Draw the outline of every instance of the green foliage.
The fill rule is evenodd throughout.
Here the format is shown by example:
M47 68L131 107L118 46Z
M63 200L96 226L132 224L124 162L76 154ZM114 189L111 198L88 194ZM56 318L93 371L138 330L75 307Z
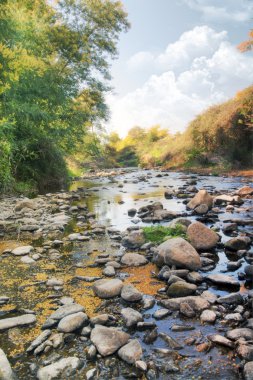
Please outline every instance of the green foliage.
M198 168L207 167L218 172L224 170L238 169L247 167L251 169L253 162L253 85L237 94L235 98L219 105L212 106L194 119L183 134L170 135L167 130L163 130L158 126L154 126L147 130L139 127L132 128L124 139L120 139L119 136L114 135L110 136L107 145L112 149L107 151L114 157L117 164L121 150L127 148L135 153L138 158L139 164L144 167L153 167L159 165L164 165L169 168L176 168L180 167L189 168Z
M0 13L0 136L5 145L0 155L1 176L0 180L2 189L8 187L13 178L23 181L33 179L40 189L60 187L66 182L67 172L64 161L65 156L73 153L79 148L84 137L91 127L97 125L109 115L103 96L108 89L109 65L108 61L116 56L118 39L121 31L125 31L129 26L121 2L111 0L63 0L55 2L53 7L45 0L6 0L1 4Z
M143 229L145 238L147 242L152 242L160 244L161 243L169 238L178 237L186 238L186 235L185 230L183 226L179 224L177 224L174 228L158 225L157 226L145 227Z

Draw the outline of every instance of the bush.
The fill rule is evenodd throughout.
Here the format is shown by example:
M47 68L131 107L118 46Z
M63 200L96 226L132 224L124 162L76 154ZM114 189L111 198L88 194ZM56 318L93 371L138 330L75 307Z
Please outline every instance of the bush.
M186 233L184 227L179 224L174 228L172 228L164 226L158 225L159 226L144 227L143 229L145 238L147 242L152 242L160 244L161 243L169 238L178 237L186 238Z

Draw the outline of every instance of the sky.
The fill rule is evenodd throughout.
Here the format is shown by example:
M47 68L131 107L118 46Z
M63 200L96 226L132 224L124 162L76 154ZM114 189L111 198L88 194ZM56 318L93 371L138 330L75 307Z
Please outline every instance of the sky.
M184 131L190 121L198 114L210 106L224 101L234 96L236 92L248 86L253 84L253 53L240 53L237 48L238 43L246 39L249 31L253 26L253 0L122 0L125 9L128 13L128 18L131 24L131 28L126 34L122 34L119 43L119 56L112 64L112 85L113 89L107 97L107 103L111 112L111 116L106 128L108 132L115 131L123 138L133 126L149 127L158 124L172 133Z

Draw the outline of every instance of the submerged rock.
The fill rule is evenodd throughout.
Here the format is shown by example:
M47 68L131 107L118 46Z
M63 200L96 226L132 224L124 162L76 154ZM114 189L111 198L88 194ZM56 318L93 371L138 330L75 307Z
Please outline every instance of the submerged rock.
M217 285L229 286L238 287L238 288L240 287L240 283L237 280L230 276L222 274L214 274L206 276L206 279L212 282Z

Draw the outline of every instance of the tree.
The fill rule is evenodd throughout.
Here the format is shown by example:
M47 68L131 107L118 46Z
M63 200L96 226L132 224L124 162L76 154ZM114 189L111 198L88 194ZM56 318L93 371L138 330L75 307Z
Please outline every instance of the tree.
M59 0L53 8L46 0L6 0L0 4L0 139L6 143L4 162L8 162L8 171L13 178L21 180L31 179L44 187L54 176L56 185L62 184L67 176L63 156L75 151L89 128L95 126L108 117L108 112L104 99L104 94L109 88L108 82L110 78L109 67L109 60L117 56L117 43L120 33L129 27L125 12L120 1L106 0ZM51 163L51 170L45 170Z

